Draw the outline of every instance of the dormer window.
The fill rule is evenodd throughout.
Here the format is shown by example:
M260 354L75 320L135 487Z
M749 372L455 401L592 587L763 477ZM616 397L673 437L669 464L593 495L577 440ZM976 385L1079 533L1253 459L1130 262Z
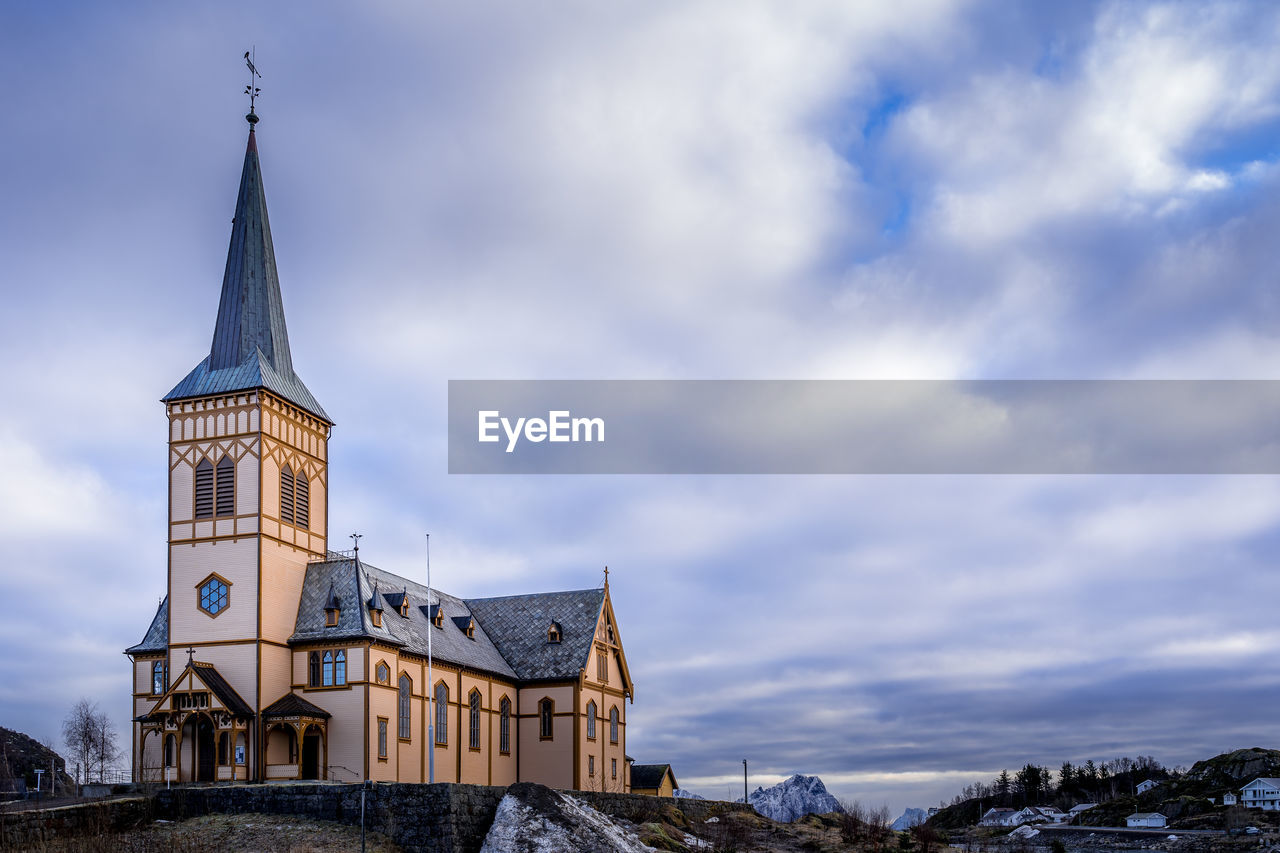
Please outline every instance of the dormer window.
M382 627L382 617L383 609L381 605L378 591L376 585L373 592L367 603L367 605L372 623L374 627Z
M382 611L371 609L370 612L371 621L374 627L380 628L382 625Z
M474 621L469 621L466 630L466 634L468 638L473 639L475 638L475 628Z
M475 639L475 625L473 617L467 616L454 617L454 621L458 628L470 639Z
M329 593L327 597L325 605L326 621L326 627L337 627L340 614L340 601L337 596L334 584L331 582Z
M563 633L559 623L553 621L548 629L547 638L547 642L550 644L558 644L562 641Z
M435 628L443 629L444 617L442 606L438 604L430 606L430 621Z

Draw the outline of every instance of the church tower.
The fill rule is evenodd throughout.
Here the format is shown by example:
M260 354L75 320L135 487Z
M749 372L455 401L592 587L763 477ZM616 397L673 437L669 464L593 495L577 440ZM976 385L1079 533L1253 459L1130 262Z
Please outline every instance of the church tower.
M255 134L256 115L250 111L248 139L210 354L163 398L169 422L169 502L166 667L164 688L191 660L224 681L254 714L241 722L245 751L237 778L261 778L261 710L291 689L289 638L293 632L307 563L326 554L327 508L327 442L333 422L295 372L290 351ZM194 778L195 768L191 763L182 777Z

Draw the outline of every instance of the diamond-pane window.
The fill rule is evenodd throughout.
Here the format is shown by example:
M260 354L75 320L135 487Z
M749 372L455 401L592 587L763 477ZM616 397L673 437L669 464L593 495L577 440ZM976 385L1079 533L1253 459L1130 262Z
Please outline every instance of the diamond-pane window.
M212 616L217 616L229 606L229 583L214 574L201 583L198 587L198 600L200 609Z

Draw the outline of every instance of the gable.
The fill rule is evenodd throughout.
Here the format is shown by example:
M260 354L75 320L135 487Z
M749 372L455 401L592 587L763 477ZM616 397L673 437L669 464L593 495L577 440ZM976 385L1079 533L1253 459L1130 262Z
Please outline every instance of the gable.
M211 713L223 713L238 717L253 717L253 710L216 669L213 665L195 661L188 665L156 702L147 716L174 713L188 713L202 711Z

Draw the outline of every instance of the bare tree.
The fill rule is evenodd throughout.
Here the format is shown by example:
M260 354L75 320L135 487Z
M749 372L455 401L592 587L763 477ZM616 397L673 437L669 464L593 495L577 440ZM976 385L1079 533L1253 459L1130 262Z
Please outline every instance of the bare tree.
M890 813L889 808L887 804L869 810L866 814L866 822L867 836L874 846L875 851L881 851L890 833Z
M866 811L859 800L843 801L837 819L842 841L847 844L853 844L861 840L866 832L867 818Z
M73 706L63 724L63 738L71 755L83 770L83 778L76 781L87 782L94 770L100 782L105 779L106 772L122 754L116 742L116 735L108 717L95 702L82 696Z
M936 829L926 821L911 828L910 833L918 845L921 853L930 853L934 846L940 841L940 837Z

